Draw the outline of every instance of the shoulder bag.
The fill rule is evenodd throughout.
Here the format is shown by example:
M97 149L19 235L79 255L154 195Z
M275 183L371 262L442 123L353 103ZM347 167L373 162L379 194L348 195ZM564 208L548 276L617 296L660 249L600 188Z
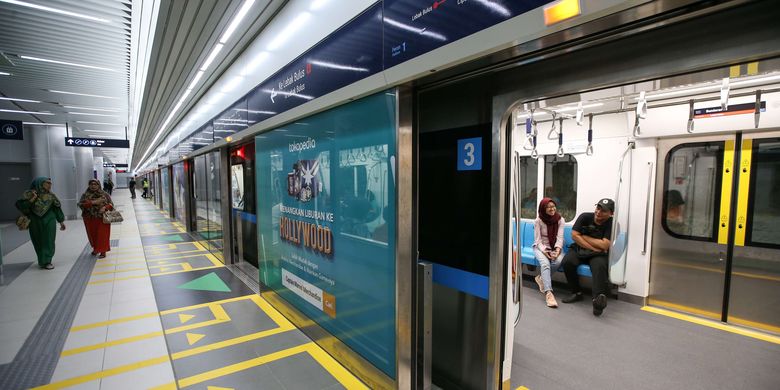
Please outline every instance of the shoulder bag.
M120 212L115 210L108 210L103 213L103 221L105 224L118 223L123 221L123 218Z

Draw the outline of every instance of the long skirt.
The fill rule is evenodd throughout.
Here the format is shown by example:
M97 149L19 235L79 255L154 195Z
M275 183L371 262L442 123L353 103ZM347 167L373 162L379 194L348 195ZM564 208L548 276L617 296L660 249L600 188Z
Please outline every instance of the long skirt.
M111 225L103 223L102 218L83 217L84 222L89 242L93 249L93 252L100 253L104 253L110 250L110 231Z
M56 216L53 208L41 217L34 215L30 216L29 232L32 244L36 253L39 266L42 267L52 262L52 259L55 253L55 244L57 224Z

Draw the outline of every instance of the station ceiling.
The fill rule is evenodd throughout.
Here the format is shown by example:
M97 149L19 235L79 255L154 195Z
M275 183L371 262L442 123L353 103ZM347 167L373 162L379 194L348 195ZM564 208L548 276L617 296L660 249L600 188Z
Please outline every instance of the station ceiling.
M33 125L42 123L67 125L73 136L125 139L125 131L134 149L99 149L113 163L130 163L131 153L137 158L147 148L184 90L188 85L244 1L175 0L0 0L0 119L23 121L31 131L45 131L46 127ZM176 123L219 77L230 64L256 36L286 1L256 0L244 20L216 58L206 75L196 85L172 122Z

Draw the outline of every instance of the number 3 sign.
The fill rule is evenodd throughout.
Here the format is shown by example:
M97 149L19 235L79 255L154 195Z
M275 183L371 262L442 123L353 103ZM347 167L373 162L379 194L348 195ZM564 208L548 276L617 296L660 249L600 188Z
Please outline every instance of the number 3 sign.
M462 139L458 140L458 160L457 167L458 171L473 170L481 170L482 166L482 138L480 137L474 138Z

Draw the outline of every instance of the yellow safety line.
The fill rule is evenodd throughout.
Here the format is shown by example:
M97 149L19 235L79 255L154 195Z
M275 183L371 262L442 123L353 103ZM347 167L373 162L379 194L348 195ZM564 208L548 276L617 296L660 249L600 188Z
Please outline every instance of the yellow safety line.
M649 299L647 303L654 305L662 306L669 309L691 313L710 318L719 321L721 317L720 313L717 313L705 310L674 303L653 299ZM780 334L780 327L775 326L759 322L752 321L729 315L729 322L740 325L769 331Z
M145 275L135 276L125 277L123 278L105 279L89 282L86 284L91 285L109 283L111 282L118 281L128 280L142 278L146 278L150 276L147 274Z
M279 327L234 338L194 348L174 353L171 354L173 360L181 359L187 357L210 351L228 347L255 340L282 333L293 329L295 328L283 328Z
M369 389L367 387L341 365L314 343L306 344L308 353L340 383L347 389Z
M93 272L91 275L105 275L122 273L126 272L143 271L147 271L147 268L143 267L145 268L133 268L120 270L110 271Z
M102 267L108 267L120 265L137 264L146 264L146 262L144 261L125 261L125 262L105 263L99 263L95 265L95 268Z
M701 325L752 338L776 344L780 344L780 337L770 335L755 331L721 323L697 317L679 313L672 311L655 307L645 306L641 310L653 313Z
M146 256L148 261L166 260L174 258L180 258L178 257L164 257L160 259L155 258L151 259L148 257L161 256L167 256L171 254L179 255L180 254L190 254L190 256L196 256L199 254L206 254L210 252L197 249L198 250L192 250L177 252L160 253L156 254L150 254ZM185 255L181 257L186 257Z
M253 295L249 297L256 305L278 325L281 327L295 327L292 323L278 311L274 308L264 299L258 295Z
M159 316L159 313L155 312L126 317L94 323L77 326L71 328L70 332L80 331L99 327L106 326L113 324L128 322L137 320Z
M733 181L734 157L735 141L728 139L725 143L723 165L722 177L720 215L718 222L718 243L724 245L728 244L728 235L730 211Z
M195 242L191 242L195 245L195 247L205 251L210 251L199 241L193 241Z
M739 175L739 184L737 198L737 215L735 239L734 245L738 246L744 246L746 234L747 226L748 194L749 195L750 180L752 152L752 139L743 139L741 149Z
M106 370L101 371L72 378L42 386L34 388L42 390L59 389L70 387L75 385L92 381L134 370L167 362L170 360L168 355L142 361L121 366Z
M211 266L195 268L194 267L190 270L183 270L166 272L158 273L154 273L150 275L152 276L161 276L165 275L176 274L185 272L189 272L197 270L203 270L223 267L225 266L221 264L218 266Z
M69 356L93 350L102 349L113 346L125 344L147 339L164 336L164 332L153 332L111 341L66 350L61 353L61 357Z
M182 307L160 311L159 315L165 315L183 312L186 311L205 307L209 307L213 305L221 305L227 303L251 299L252 296L256 296L254 294L230 298L222 300L205 303Z
M202 256L206 256L210 254L207 252L200 252L198 253L191 253L186 255L176 256L170 256L159 258L151 259L147 259L147 262L164 261L172 260L175 259L188 258Z
M213 379L238 372L291 356L308 351L308 344L314 343L308 343L270 354L220 368L178 380L179 387L187 387Z
M212 254L207 254L206 257L213 265L218 266L224 266L223 262L222 262L218 259Z

